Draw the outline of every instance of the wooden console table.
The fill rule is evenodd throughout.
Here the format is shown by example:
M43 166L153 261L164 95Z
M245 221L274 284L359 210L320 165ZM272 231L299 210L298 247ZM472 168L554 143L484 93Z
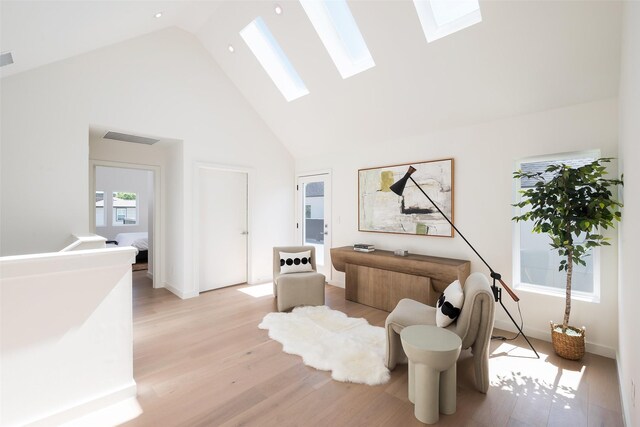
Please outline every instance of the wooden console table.
M410 298L434 306L437 300L446 287L457 278L463 285L470 272L470 261L412 254L405 257L395 256L392 251L377 250L369 253L354 251L352 247L331 248L331 257L334 268L339 271L346 273L345 294L346 299L390 312L394 309L401 298Z

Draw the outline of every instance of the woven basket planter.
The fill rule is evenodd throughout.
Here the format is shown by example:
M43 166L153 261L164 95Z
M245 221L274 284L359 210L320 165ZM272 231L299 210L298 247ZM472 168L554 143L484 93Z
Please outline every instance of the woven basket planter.
M552 321L550 324L551 328L552 342L554 350L560 357L571 360L579 360L584 356L585 350L585 328L580 329L569 326L566 328L576 333L571 335L555 329L559 327L561 330L562 325L554 324Z

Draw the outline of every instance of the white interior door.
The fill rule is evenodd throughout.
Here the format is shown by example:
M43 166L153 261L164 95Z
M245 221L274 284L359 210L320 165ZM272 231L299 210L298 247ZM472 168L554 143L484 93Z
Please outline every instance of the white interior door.
M331 210L330 206L331 196L330 174L318 174L320 175L299 176L297 185L298 203L298 219L297 223L299 243L316 247L316 261L318 272L324 274L327 279L331 278L330 250L331 246Z
M242 172L229 171L205 168L199 168L199 254L199 286L201 292L222 287L247 282L247 246L248 242L247 215L247 174Z

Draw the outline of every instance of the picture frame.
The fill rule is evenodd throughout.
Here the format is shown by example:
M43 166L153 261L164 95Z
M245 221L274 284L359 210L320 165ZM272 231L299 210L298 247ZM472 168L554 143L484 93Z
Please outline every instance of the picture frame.
M417 170L411 176L447 216L454 222L454 162L453 158L435 160L368 168L358 170L358 231L445 237L453 237L453 228L413 183L409 180L402 196L398 196L390 190L390 186L404 176L409 166L413 166Z

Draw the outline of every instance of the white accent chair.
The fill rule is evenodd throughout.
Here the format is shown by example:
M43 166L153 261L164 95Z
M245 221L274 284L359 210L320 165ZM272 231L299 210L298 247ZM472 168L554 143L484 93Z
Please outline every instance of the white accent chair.
M480 273L474 273L469 276L464 284L463 289L465 296L460 315L447 329L457 334L462 339L462 349L472 348L476 389L483 393L487 392L489 385L489 372L488 368L489 346L493 327L495 306L494 296L486 276ZM436 308L410 299L402 299L386 319L385 325L387 336L386 354L385 365L392 371L397 364L407 359L401 344L400 334L403 328L412 325L436 325Z

